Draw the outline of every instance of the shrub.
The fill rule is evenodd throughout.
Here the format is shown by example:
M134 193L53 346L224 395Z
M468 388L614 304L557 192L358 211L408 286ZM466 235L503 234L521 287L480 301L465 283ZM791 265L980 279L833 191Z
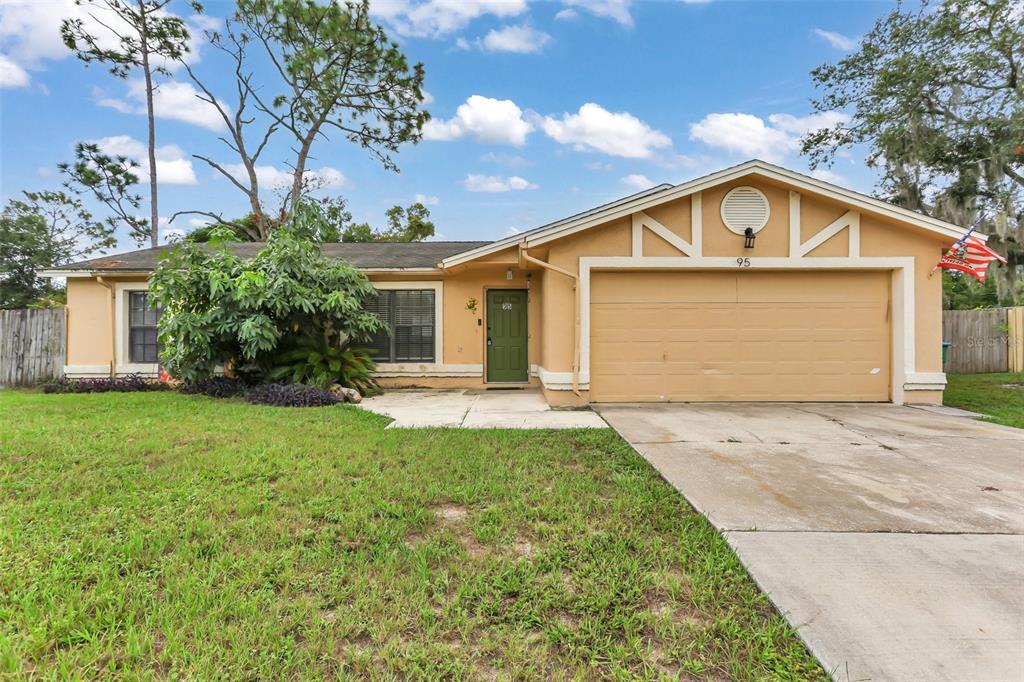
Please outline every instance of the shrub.
M179 391L185 394L199 394L217 398L233 397L243 395L246 391L246 384L242 381L224 376L215 376L182 385Z
M297 384L265 383L252 387L246 394L249 403L254 404L287 407L308 407L334 405L342 401L339 397L324 389Z
M151 277L151 291L163 310L159 323L159 333L163 348L161 360L171 374L190 384L213 375L213 368L230 362L240 376L253 383L267 380L282 354L295 350L303 342L343 351L347 343L367 340L385 327L379 317L365 310L364 302L376 292L366 276L346 262L323 257L315 237L325 219L321 208L314 202L300 202L290 222L275 229L265 245L252 259L243 259L226 250L224 242L215 239L207 245L184 241L163 258ZM298 380L324 383L318 371Z
M169 388L166 383L143 377L137 373L123 376L110 378L98 378L78 379L63 377L43 384L42 388L45 393L91 393L161 391Z
M317 338L301 337L294 341L294 346L276 357L268 377L274 380L308 384L323 389L334 383L357 390L364 396L379 393L380 389L373 376L376 365L371 356L371 351L363 348L355 348L346 342L339 345L331 345L328 340L321 336Z

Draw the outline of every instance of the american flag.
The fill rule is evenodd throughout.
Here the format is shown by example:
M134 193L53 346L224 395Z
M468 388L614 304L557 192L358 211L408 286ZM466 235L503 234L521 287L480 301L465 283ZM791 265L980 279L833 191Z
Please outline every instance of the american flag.
M984 283L989 264L993 261L997 260L1005 264L1008 261L999 254L987 246L972 234L983 218L979 218L977 222L958 240L938 263L937 267L964 272Z

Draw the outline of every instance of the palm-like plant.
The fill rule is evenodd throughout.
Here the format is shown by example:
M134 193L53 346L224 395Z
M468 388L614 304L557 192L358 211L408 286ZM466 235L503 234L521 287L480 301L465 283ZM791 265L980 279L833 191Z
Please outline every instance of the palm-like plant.
M380 389L373 377L376 365L368 349L353 346L350 340L326 330L322 333L304 334L294 337L293 347L273 356L273 365L269 372L269 377L274 380L305 384L325 388L333 383L357 390L364 395L378 393Z

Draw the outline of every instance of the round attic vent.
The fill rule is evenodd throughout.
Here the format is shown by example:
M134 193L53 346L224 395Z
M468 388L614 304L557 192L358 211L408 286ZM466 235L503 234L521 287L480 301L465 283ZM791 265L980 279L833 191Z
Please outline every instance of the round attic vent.
M750 186L740 186L729 191L722 200L721 207L721 217L728 229L738 234L744 234L747 228L751 228L754 233L760 231L767 223L770 213L769 203L765 195L759 190Z

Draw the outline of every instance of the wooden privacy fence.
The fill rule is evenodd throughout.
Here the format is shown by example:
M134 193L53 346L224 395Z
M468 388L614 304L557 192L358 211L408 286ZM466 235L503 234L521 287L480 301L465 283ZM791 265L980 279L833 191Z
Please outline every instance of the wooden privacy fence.
M1024 372L1024 307L1009 308L995 308L980 310L946 310L943 314L943 340L951 344L943 370L949 373Z
M66 348L66 321L64 308L0 310L0 386L31 386L42 380L56 378L62 375Z

